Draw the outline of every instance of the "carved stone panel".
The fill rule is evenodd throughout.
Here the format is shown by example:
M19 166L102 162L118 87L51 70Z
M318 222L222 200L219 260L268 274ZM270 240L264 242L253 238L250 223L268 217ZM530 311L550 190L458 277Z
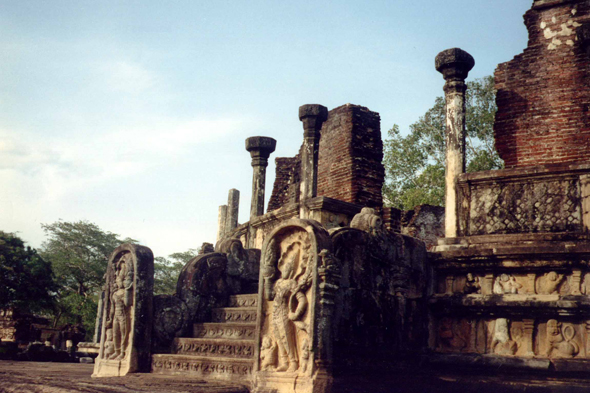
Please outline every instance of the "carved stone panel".
M469 215L469 235L545 232L562 232L566 231L579 232L582 224L581 203L579 182L575 179L558 179L532 182L527 181L486 184L475 186L470 189L471 197Z
M259 312L256 363L256 387L262 389L275 389L279 392L300 392L317 391L318 386L329 386L331 379L328 371L331 360L331 336L334 293L338 288L340 266L332 255L332 244L328 234L317 222L308 220L291 220L277 227L267 238L263 246L260 275L258 308Z
M146 247L129 244L124 244L115 249L108 263L106 275L105 297L103 304L103 319L99 354L96 360L93 377L113 376L123 376L129 373L149 370L153 311L152 307L153 287L153 276L154 272L152 251Z

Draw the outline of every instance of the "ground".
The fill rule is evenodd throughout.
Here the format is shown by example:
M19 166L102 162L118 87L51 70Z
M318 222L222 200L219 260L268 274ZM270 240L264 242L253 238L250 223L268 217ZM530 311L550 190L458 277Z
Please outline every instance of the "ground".
M197 378L148 374L132 374L125 377L103 378L91 378L93 364L0 361L0 393L136 393L249 393L248 388L235 384L206 382ZM590 391L590 381L578 378L563 378L559 380L523 373L511 374L502 369L490 370L484 374L470 374L462 370L423 370L404 371L400 370L384 373L377 377L355 375L341 376L341 382L332 393L412 393L416 392L437 393L581 393Z
M132 374L126 377L104 378L91 378L94 365L89 364L0 361L0 393L72 393L76 392L93 393L129 393L133 392L174 393L248 393L248 389L240 385L222 384L216 384L197 379L184 377L180 379L176 376L162 376L151 374Z

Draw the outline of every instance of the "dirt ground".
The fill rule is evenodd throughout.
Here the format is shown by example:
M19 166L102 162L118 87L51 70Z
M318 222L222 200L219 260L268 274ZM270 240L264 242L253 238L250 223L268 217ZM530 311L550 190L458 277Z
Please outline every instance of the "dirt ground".
M118 393L145 392L162 393L166 392L177 393L249 393L248 389L243 386L227 384L215 384L198 379L184 377L180 378L173 376L162 376L151 374L132 374L126 377L106 378L91 378L94 365L90 364L36 362L17 362L0 360L0 393L71 393L75 392L96 393Z

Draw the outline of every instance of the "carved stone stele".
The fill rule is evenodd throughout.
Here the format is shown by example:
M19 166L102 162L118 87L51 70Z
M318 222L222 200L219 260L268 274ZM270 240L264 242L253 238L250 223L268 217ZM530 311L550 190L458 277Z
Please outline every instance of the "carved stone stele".
M153 252L147 247L130 244L123 244L115 249L109 260L106 275L105 295L103 305L103 319L99 354L95 362L93 377L100 377L123 376L129 373L150 371L150 359L152 320L153 311L152 306L154 266Z
M332 254L332 242L326 230L316 221L294 219L281 224L268 235L263 246L260 272L257 332L257 342L255 360L255 391L274 391L282 393L317 392L327 392L332 383L330 367L332 359L332 338L334 300L340 277L340 264Z

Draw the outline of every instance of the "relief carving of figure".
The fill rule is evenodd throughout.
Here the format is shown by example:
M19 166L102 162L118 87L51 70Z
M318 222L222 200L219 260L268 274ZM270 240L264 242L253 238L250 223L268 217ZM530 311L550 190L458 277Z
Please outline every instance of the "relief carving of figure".
M260 367L262 371L268 370L272 370L276 363L276 351L277 347L270 337L267 336L263 338L260 353L260 359L261 363Z
M467 273L465 285L463 291L466 294L472 294L474 293L481 294L481 286L479 277L475 276L471 273Z
M496 278L493 287L493 294L517 294L519 289L523 287L522 284L517 282L514 276L510 275L504 273L497 277Z
M106 325L111 327L106 331L111 330L112 334L111 341L107 336L105 346L109 345L110 340L113 348L111 356L103 355L110 360L121 360L125 358L129 334L128 320L129 310L133 300L133 281L134 277L133 266L133 262L129 260L129 254L124 254L115 265L115 280L111 285L109 318Z
M542 279L540 283L539 294L558 294L558 289L564 277L564 274L557 274L554 270L545 274Z
M455 328L454 325L453 320L449 318L443 318L440 323L438 331L439 337L439 342L441 349L446 350L457 350L461 351L467 346L468 326L464 326L463 322L459 328Z
M305 293L311 283L311 269L308 269L308 259L311 255L309 251L310 247L299 242L293 242L281 256L278 261L279 278L273 283L272 279L275 274L268 263L272 261L265 261L265 293L268 300L273 300L271 332L278 346L278 366L275 371L280 372L296 372L299 368L297 340L297 332L302 330L307 332L307 326L302 319L307 309L307 299ZM270 243L269 248L274 247L274 242ZM268 255L275 253L269 249Z
M562 330L562 324L554 319L552 319L547 322L546 351L546 356L550 358L560 357L563 358L571 358L578 354L579 350L579 346L573 339L575 335L575 331L573 325L566 325Z
M507 319L503 318L500 318L496 320L494 336L491 346L491 348L494 354L506 356L515 354L518 348L517 343L510 338L509 323Z

